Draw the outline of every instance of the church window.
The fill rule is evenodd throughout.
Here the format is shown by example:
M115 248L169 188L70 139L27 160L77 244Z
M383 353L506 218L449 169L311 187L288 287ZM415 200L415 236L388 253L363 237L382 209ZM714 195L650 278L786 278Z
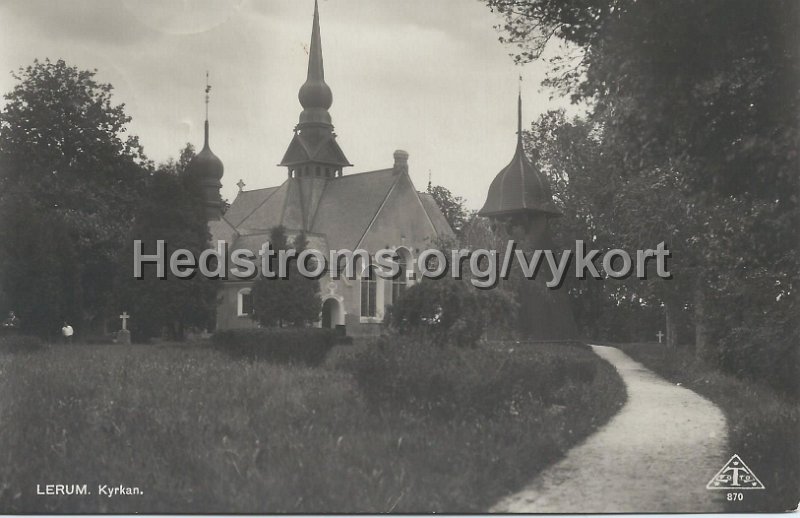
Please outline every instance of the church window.
M377 299L377 280L373 271L373 267L369 266L362 275L361 284L361 317L376 317Z
M251 315L253 312L253 296L250 288L244 288L239 290L237 298L237 315L241 317Z
M392 304L396 303L407 286L407 264L405 256L403 254L399 254L396 261L399 268L399 273L392 281Z

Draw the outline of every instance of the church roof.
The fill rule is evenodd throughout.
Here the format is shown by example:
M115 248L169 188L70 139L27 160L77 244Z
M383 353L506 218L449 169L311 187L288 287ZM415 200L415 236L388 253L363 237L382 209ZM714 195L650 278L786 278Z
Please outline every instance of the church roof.
M510 163L498 173L490 186L486 202L478 214L485 217L494 217L525 213L539 213L551 216L560 216L561 212L554 204L548 180L534 166L528 158L524 150L522 140L521 115L521 95L518 102L518 135L515 153Z
M439 208L433 196L424 192L419 192L418 195L429 218L439 236L452 236L453 232L447 220L442 212Z
M263 233L280 224L292 231L306 230L310 233L324 235L330 248L355 248L371 223L399 176L394 168L349 175L321 181L323 185L313 214L307 215L305 223L302 213L302 188L308 186L308 179L293 178L276 187L240 192L225 215L241 234ZM435 211L426 207L429 216Z

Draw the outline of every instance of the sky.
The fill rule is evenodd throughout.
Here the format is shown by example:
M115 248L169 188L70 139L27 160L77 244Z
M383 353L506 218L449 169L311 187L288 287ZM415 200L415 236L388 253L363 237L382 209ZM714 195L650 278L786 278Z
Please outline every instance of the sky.
M10 92L15 82L10 73L39 59L63 59L70 65L97 70L97 78L114 86L113 101L124 104L132 119L128 132L138 135L147 156L158 163L177 156L187 141L202 148L206 70L212 86L210 106L211 148L225 165L222 196L233 201L240 178L248 190L281 184L287 173L277 166L290 142L301 108L296 95L305 80L314 0L0 0L0 93ZM545 61L516 66L510 54L514 49L500 43L495 26L502 20L479 0L320 0L321 32L326 81L333 91L332 118L340 145L354 167L345 169L345 174L392 167L394 149L409 151L409 172L418 190L424 190L430 173L433 182L464 198L469 209L480 209L492 179L511 159L515 146L518 77L522 74L523 124L527 125L544 111L563 107L574 111L567 100L539 85L548 70Z

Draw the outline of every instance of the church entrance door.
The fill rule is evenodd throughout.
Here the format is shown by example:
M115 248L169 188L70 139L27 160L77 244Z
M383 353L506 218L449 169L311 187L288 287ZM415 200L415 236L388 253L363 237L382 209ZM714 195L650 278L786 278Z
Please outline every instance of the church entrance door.
M328 298L323 302L322 311L322 317L321 328L334 328L338 325L343 324L342 319L342 311L340 302L334 298Z

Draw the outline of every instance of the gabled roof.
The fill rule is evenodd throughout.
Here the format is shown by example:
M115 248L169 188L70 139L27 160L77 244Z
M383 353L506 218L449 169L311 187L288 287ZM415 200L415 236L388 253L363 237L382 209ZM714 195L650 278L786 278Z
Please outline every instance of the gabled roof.
M344 176L325 180L312 213L303 217L304 203L308 205L301 190L309 185L300 185L304 179L290 178L279 187L240 192L225 215L240 234L250 234L263 233L276 226L282 225L290 231L302 231L304 226L309 233L324 235L329 246L336 249L355 248L400 175L393 168ZM436 214L430 218L436 222ZM433 212L426 207L426 212Z
M328 245L333 249L354 249L369 226L399 175L393 168L376 171L349 175L329 180L318 206L312 225L313 231L327 236Z

